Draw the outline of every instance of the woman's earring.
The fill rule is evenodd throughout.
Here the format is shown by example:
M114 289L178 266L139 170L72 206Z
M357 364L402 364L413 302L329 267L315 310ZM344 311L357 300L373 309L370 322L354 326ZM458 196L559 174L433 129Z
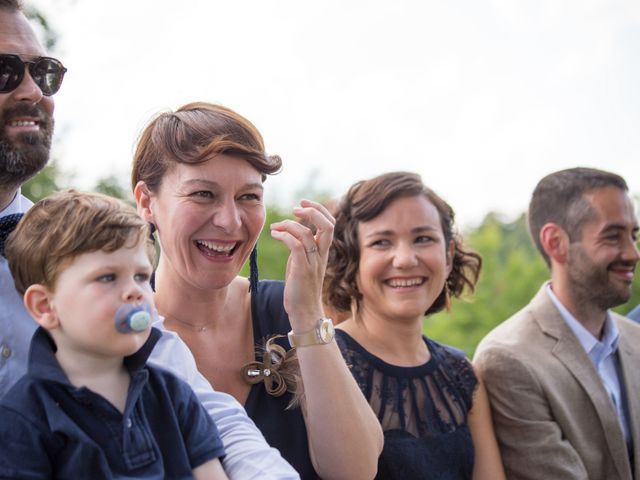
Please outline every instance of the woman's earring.
M255 246L250 255L250 259L249 292L252 293L256 293L258 288L258 281L259 277L258 275L257 252L257 246Z
M154 246L155 246L155 238L154 234L157 229L153 223L149 222L149 237ZM154 269L151 274L150 279L150 284L152 289L155 293L155 269Z

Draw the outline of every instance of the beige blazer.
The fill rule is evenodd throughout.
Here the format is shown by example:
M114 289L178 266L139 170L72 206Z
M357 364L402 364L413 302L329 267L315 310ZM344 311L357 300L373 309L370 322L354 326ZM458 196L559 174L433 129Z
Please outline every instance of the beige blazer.
M508 479L570 480L575 479L606 480L640 480L640 325L616 314L612 314L620 331L619 354L629 410L628 418L633 439L634 471L633 477L627 449L614 407L591 360L548 296L545 284L527 306L497 327L480 342L474 358L474 363L486 386L490 398L496 431Z

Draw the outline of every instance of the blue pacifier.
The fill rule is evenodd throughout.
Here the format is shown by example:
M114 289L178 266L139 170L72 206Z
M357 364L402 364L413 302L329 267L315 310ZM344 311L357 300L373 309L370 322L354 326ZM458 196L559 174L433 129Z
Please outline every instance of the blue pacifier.
M148 303L141 303L139 304L124 304L119 307L115 316L115 325L117 330L121 333L141 332L147 329L154 319L156 315L155 310Z

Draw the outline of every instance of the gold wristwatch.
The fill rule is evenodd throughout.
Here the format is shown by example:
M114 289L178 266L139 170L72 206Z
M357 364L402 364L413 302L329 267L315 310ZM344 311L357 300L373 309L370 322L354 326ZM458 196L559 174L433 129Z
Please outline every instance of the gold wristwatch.
M327 344L333 340L335 332L332 320L328 318L321 318L317 323L314 329L301 334L297 334L292 331L288 332L288 337L291 347L298 347Z

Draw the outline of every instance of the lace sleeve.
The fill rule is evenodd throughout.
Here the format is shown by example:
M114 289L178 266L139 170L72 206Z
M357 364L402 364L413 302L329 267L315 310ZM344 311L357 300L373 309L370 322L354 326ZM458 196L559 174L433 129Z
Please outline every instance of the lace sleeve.
M456 386L458 391L462 393L462 398L466 406L467 413L471 410L473 402L473 396L478 384L478 380L476 376L471 363L463 351L447 346L440 346L446 354L443 364L451 373L452 379Z

